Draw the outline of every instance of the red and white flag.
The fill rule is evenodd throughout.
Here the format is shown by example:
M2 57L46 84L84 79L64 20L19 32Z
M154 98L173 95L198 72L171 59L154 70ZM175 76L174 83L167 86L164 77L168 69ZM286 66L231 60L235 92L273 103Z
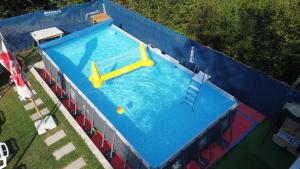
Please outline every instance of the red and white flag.
M0 64L1 64L9 71L11 75L11 79L15 82L18 94L21 98L23 100L27 99L32 98L32 94L27 85L26 82L23 77L21 68L17 61L15 56L7 50L6 46L5 45L3 36L0 33Z

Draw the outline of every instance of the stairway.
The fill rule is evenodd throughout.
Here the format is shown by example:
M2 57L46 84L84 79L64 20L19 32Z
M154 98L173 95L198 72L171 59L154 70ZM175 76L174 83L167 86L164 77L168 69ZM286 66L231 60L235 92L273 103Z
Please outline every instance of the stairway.
M209 80L211 76L209 75L208 75L207 71L203 72L196 69L199 69L196 65L193 75L193 76L190 81L185 95L184 102L191 106L193 111L194 111L194 106L195 104L200 91L200 89L202 85L205 81Z
M184 102L188 104L192 107L192 108L194 112L194 106L198 96L199 90L200 92L200 89L194 85L192 83L193 80L191 80L186 92Z

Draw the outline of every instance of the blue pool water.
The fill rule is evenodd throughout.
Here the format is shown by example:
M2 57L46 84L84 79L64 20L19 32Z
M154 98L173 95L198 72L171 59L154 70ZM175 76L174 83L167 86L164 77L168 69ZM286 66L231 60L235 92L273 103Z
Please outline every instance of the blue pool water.
M47 54L58 66L62 72L68 76L73 82L98 108L122 134L127 140L143 157L151 166L159 166L166 160L180 149L194 137L203 131L236 104L236 101L222 92L216 87L210 83L205 83L201 86L201 90L195 106L195 111L188 105L183 102L186 90L192 75L187 71L180 68L148 49L148 53L155 63L154 67L144 67L132 72L105 82L101 88L95 89L88 80L90 73L90 61L96 61L102 75L116 69L134 62L140 59L139 48L139 43L129 37L112 26L108 26L91 32L74 39L63 42L56 45L43 48ZM122 105L125 109L125 114L119 115L116 111L116 107Z

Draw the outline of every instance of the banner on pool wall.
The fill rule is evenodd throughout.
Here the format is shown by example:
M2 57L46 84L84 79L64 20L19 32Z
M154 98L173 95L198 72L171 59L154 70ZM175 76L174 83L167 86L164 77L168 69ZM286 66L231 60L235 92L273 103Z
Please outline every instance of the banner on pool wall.
M193 46L192 45L189 57L189 62L193 64L195 59L195 47Z
M57 15L62 13L62 11L60 10L56 10L52 11L44 11L44 15L46 16Z

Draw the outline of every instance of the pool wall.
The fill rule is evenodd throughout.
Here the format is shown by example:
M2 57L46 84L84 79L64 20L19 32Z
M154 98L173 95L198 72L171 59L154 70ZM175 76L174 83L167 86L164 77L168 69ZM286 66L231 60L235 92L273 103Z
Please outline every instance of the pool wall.
M67 96L70 104L71 99L74 100L78 110L75 114L82 114L86 118L92 122L92 127L94 127L104 135L104 137L112 147L109 153L111 155L113 150L120 155L125 161L124 168L127 164L132 168L136 169L153 168L169 168L180 159L185 161L196 160L199 152L193 151L197 148L197 143L204 139L206 140L206 147L215 140L219 139L226 129L230 128L231 124L237 105L233 105L230 110L223 115L207 128L204 132L202 131L195 137L193 138L176 153L169 157L169 159L159 166L150 166L128 141L122 135L101 112L61 70L43 50L43 49L78 37L91 31L111 25L112 21L108 19L108 21L98 24L93 27L86 28L79 32L68 35L63 38L54 40L41 45L38 52L41 54L46 69L51 76L50 83L54 82L60 85L60 86L65 92L61 92L61 97ZM172 62L186 71L190 71L179 64L169 56L160 54L159 55ZM233 99L230 95L218 88L216 88L227 96ZM126 35L140 42L139 40L128 34ZM100 146L104 146L103 141ZM123 31L120 28L119 31Z

